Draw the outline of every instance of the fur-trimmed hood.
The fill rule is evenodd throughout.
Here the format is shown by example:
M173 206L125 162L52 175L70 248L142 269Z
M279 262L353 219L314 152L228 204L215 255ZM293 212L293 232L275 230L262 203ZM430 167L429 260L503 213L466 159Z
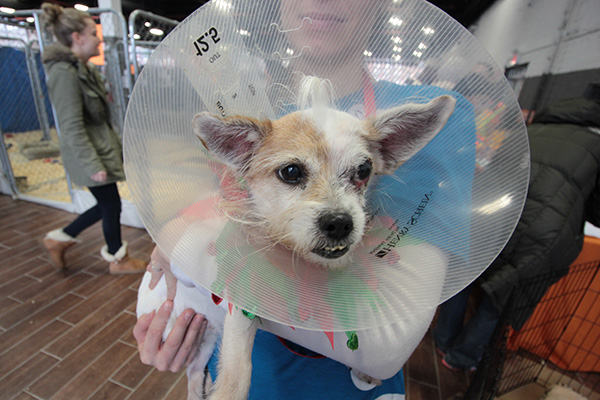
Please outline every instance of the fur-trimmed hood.
M77 64L78 60L74 53L67 47L59 43L47 46L44 51L42 57L42 63L50 65L56 62L61 62L61 61L73 63L75 65Z

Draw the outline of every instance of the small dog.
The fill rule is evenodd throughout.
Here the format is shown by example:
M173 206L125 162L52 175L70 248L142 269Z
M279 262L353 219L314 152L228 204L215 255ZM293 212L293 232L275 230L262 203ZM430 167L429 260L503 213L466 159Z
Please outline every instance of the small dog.
M242 219L262 236L289 249L311 262L328 269L339 270L351 262L353 249L360 243L368 224L365 195L373 175L390 174L424 147L443 128L454 109L455 101L451 96L441 96L425 104L406 104L383 112L364 121L332 108L332 97L326 81L307 76L302 82L299 90L300 110L275 120L259 120L242 116L221 117L205 112L196 115L193 121L194 131L209 152L228 167L234 175L245 182L247 194L236 218ZM208 397L214 400L246 399L250 386L252 349L258 320L246 317L242 311L235 309L226 314L222 334L222 350L218 368L218 377ZM204 366L212 351L212 344L196 357L203 360L188 370L190 398L199 391L198 384L204 380ZM166 297L141 288L139 297L147 306L157 308ZM218 324L208 318L212 327L204 340L214 343L221 330ZM176 299L190 286L178 284ZM154 297L154 301L142 300L149 296ZM368 379L367 375L358 373L362 379Z

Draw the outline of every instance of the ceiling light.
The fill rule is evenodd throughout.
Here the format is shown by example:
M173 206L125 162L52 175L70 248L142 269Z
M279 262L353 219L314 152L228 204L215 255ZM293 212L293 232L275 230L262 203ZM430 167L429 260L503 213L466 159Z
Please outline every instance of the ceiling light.
M161 36L165 33L160 29L156 28L151 28L149 31L151 34L159 36Z
M75 4L73 7L78 10L81 11L88 11L89 7L87 5L79 4Z
M15 13L16 10L12 8L6 7L0 7L0 12L7 13L7 14L11 14Z
M395 16L390 18L389 23L394 26L399 26L404 22L401 19Z
M228 11L232 8L232 4L229 2L225 0L214 0L214 2L213 2L217 8L218 8L222 11Z

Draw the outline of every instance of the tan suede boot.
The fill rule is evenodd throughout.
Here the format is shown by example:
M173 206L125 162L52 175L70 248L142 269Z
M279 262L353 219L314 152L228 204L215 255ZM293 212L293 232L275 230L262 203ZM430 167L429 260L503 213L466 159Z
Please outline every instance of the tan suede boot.
M54 265L62 269L66 269L67 268L66 264L65 253L68 248L79 242L79 241L62 231L62 229L57 229L47 233L45 237L42 239L42 243L46 250L47 250Z
M101 250L101 254L104 259L109 262L109 270L110 274L128 274L141 273L145 272L147 264L145 261L131 257L129 257L127 247L127 242L123 242L121 248L113 255L109 254L107 245L104 245Z

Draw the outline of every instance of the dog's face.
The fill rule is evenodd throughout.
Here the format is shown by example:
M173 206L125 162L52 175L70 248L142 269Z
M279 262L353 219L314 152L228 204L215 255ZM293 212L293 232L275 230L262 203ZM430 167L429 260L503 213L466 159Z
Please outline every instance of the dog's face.
M373 174L390 174L427 144L443 127L454 109L455 100L448 96L442 96L426 104L409 104L386 111L372 119L360 120L346 113L327 108L316 108L292 113L274 121L260 121L244 117L221 118L208 113L200 113L194 117L195 132L209 151L232 169L245 180L249 193L246 214L274 242L282 244L311 261L331 269L343 267L350 261L352 250L362 239L367 221L365 193Z

